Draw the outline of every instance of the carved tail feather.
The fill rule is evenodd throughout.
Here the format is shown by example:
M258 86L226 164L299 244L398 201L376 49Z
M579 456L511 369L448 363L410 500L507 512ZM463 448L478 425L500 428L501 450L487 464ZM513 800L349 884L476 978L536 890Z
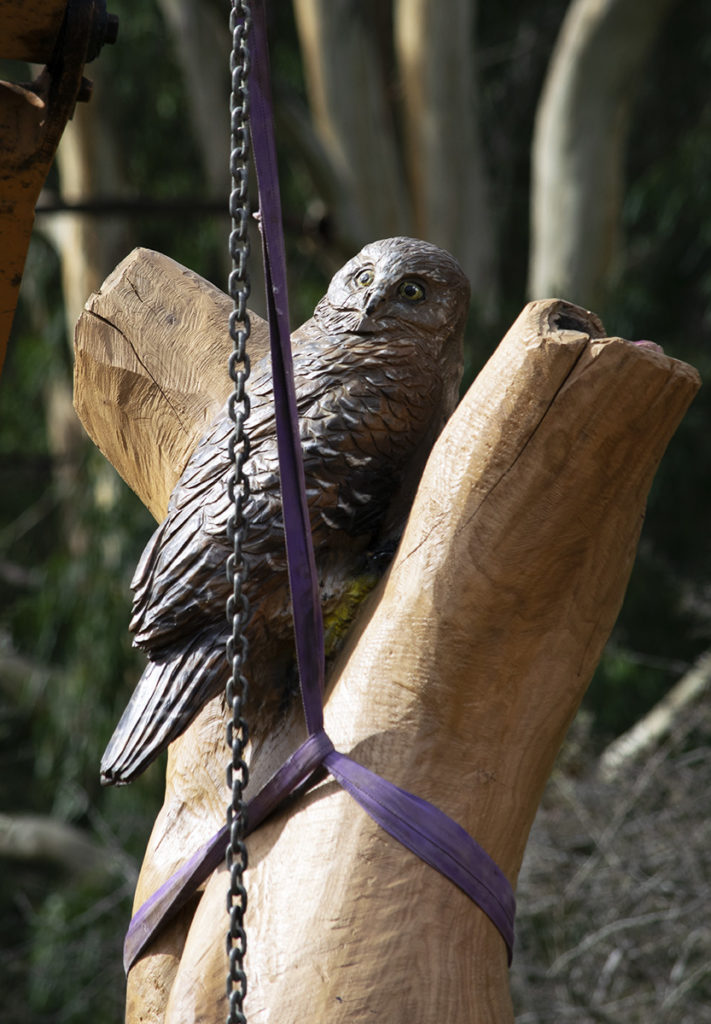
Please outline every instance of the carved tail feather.
M101 781L103 785L121 785L129 782L144 771L163 750L184 731L206 702L224 688L229 667L225 655L225 633L213 629L199 634L185 651L173 659L149 662L114 732L102 758L101 767Z

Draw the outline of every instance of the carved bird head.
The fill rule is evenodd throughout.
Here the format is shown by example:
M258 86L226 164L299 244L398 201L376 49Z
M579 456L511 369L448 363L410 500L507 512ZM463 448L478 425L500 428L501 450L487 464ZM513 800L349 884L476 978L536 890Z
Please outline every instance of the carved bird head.
M430 335L443 341L453 334L461 334L469 306L470 286L459 264L449 253L430 243L407 237L393 237L368 244L335 274L324 297L315 308L314 318L328 333L352 333L365 335L400 329L404 335Z

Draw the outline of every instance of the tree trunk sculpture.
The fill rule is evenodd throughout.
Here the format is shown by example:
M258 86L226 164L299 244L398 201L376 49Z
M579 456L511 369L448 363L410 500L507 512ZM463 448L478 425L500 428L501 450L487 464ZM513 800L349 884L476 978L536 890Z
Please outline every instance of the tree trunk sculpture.
M650 345L606 337L597 317L558 299L528 304L459 406L432 452L394 564L362 610L328 684L325 727L337 748L405 789L433 802L470 832L515 884L530 828L550 769L619 611L634 557L649 486L664 449L699 385L697 372ZM249 837L246 1012L251 1024L365 1021L501 1024L513 1020L504 943L487 917L457 888L386 834L329 778L292 800ZM228 394L226 316L230 300L198 277L159 254L136 250L88 302L76 332L75 405L91 436L158 519L193 446ZM221 1023L226 1018L226 874L224 868L158 937L129 974L127 1021ZM136 893L136 908L223 823L227 799L222 699L216 698L169 751L165 803L155 823ZM253 757L251 793L306 735L295 712Z

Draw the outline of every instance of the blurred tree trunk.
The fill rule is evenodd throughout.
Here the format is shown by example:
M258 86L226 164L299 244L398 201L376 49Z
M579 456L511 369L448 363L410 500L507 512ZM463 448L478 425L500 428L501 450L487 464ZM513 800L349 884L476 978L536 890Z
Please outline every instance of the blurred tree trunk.
M221 19L218 12L211 4L194 0L156 0L173 41L176 56L184 78L191 129L199 148L206 180L206 193L217 198L224 197L226 208L229 185L229 65L230 43L227 11Z
M479 127L478 91L474 60L476 3L472 0L450 0L443 19L441 4L434 0L396 0L394 12L395 47L401 76L408 177L412 188L415 233L455 253L471 281L474 299L484 317L491 318L496 308L496 280L493 227Z
M598 305L616 248L622 200L625 145L636 88L658 30L673 0L572 0L560 31L537 110L532 152L531 247L528 291L531 298L558 295L586 306Z
M116 858L115 852L100 843L87 831L50 816L30 814L12 815L0 813L0 857L27 862L51 862L69 873L83 876L92 875L109 879L120 871L129 885L134 885L138 873L136 865L124 853Z
M94 88L91 101L77 107L73 118L68 124L57 152L61 199L69 203L101 198L126 196L128 191L120 155L120 141L107 114L110 83L106 78L106 69L96 62L91 71ZM60 258L68 337L71 343L74 327L86 300L130 247L132 241L126 219L121 217L69 212L43 215L40 220L40 228L56 248Z
M346 0L293 0L302 54L309 102L314 126L330 164L337 191L330 199L335 205L339 231L348 241L350 248L358 248L367 240L410 232L411 218L402 165L395 140L395 127L388 99L388 86L382 58L383 40L383 8L372 0L356 4Z
M224 248L222 266L226 283L230 268L228 243L230 174L230 54L229 9L201 0L156 0L173 42L174 53L184 81L191 132L198 148L205 177L205 195L224 200L225 209L224 228ZM258 226L255 222L250 224L250 244L253 255L252 266L250 308L264 315L266 306L263 282L260 269L261 245ZM251 194L256 196L256 186L253 182L249 184Z
M331 200L337 231L352 249L373 238L409 232L443 246L457 257L471 281L480 313L489 319L495 311L497 295L493 229L480 137L474 54L475 0L452 0L443 19L441 6L433 0L394 0L391 27L388 7L371 2L356 4L343 0L294 0L312 121L336 184ZM400 126L404 145L399 145Z
M72 346L74 326L89 295L99 287L107 274L130 246L130 235L125 219L69 212L38 216L38 227L52 243L60 258L67 338ZM103 70L98 62L92 69L94 88L91 102L78 106L63 135L56 158L59 171L61 198L68 203L106 196L116 197L127 193L118 152L118 140L105 113L109 82L103 80ZM69 370L65 375L54 374L47 380L45 394L48 447L52 455L54 484L61 509L66 543L74 556L82 554L88 545L84 529L76 514L76 491L87 486L82 467L88 439L73 411L71 377ZM116 475L108 465L100 469L101 481L93 481L108 495Z

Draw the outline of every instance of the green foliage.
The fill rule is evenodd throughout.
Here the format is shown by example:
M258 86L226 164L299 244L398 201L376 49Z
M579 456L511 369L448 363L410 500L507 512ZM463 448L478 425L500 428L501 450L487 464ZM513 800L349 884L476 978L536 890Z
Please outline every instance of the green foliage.
M55 1024L79 1024L87 1019L87 1007L91 1007L92 1018L104 1022L123 1021L124 983L121 952L121 930L126 921L125 907L131 896L130 886L124 884L107 893L106 878L50 892L38 911L35 926L35 940L31 949L27 1008L36 1021L50 1020ZM18 1024L28 1016L18 1016ZM67 964L74 966L68 973ZM56 954L61 948L62 956Z

